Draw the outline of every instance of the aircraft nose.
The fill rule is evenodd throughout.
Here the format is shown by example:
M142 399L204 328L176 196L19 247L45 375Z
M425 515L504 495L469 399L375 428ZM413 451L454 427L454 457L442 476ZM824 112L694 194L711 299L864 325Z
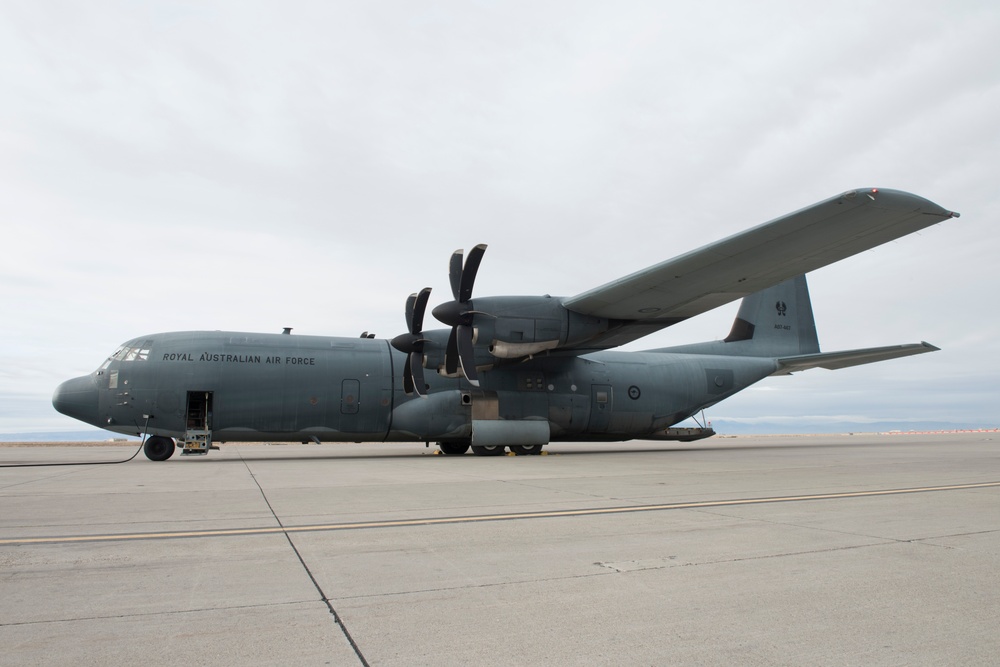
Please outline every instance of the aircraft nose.
M92 376L82 376L65 381L56 388L52 398L53 407L60 413L90 424L97 424L99 406L98 391Z

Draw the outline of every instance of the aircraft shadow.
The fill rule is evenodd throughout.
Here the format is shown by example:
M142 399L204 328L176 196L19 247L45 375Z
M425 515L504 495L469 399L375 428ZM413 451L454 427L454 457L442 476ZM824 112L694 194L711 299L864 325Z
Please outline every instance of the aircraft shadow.
M569 457L615 455L632 455L658 453L667 454L702 453L725 453L741 451L753 451L834 448L863 448L895 446L909 444L907 440L897 439L892 441L880 442L865 441L837 443L825 442L798 443L792 442L785 444L781 443L751 444L736 446L666 446L662 448L624 449L584 449L586 448L549 451L547 457ZM536 458L532 456L479 457L469 453L462 456L448 456L430 453L437 450L429 450L420 449L410 453L362 453L354 452L344 453L333 451L312 455L292 454L285 456L276 456L242 455L238 458L212 459L210 454L207 460L222 464L249 462L328 460L410 460L429 456L457 462L467 460L487 461L491 459Z

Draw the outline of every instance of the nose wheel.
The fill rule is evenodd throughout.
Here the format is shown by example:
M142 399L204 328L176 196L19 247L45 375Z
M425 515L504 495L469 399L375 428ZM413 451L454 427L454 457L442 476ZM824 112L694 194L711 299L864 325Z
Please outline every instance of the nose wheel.
M174 441L170 438L163 436L150 436L146 441L144 445L144 453L148 459L155 461L164 461L170 458L174 453L176 447Z

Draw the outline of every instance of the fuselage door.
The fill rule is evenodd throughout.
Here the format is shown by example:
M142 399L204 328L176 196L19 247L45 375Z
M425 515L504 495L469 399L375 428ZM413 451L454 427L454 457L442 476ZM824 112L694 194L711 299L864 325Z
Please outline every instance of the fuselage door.
M591 413L588 431L599 433L604 433L608 430L613 409L613 389L611 385L599 384L592 385L591 404Z
M213 393L204 391L188 391L187 396L186 427L187 431L199 431L210 432L212 428Z
M355 379L345 379L342 383L341 413L352 415L357 414L359 410L360 382Z

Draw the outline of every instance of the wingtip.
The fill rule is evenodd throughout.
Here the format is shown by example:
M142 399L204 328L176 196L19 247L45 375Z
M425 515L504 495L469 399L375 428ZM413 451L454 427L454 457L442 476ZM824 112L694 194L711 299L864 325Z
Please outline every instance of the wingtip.
M924 197L906 191L890 188L867 187L847 191L840 196L848 200L854 199L861 195L865 196L878 207L885 208L919 209L923 213L930 215L939 216L944 219L961 217L958 212L949 210Z

